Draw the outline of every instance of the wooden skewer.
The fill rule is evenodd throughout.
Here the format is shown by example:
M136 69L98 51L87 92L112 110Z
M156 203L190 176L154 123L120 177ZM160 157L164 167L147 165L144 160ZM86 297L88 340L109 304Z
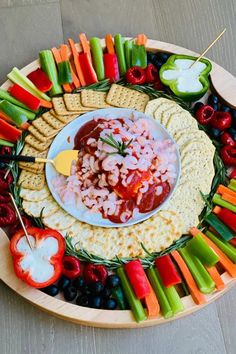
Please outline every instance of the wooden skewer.
M204 56L209 50L223 35L226 31L226 27L213 41L195 61L191 64L190 68Z
M30 240L29 235L26 229L23 221L18 208L15 202L15 200L12 194L10 192L9 194L10 196L15 209L18 217L20 221L21 225L23 229L28 243L30 248L31 248L32 251L33 247Z

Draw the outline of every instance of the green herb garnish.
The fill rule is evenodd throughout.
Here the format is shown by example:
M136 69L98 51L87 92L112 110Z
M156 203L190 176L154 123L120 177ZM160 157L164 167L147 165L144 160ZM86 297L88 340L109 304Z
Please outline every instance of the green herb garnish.
M106 134L107 138L101 138L100 136L100 140L108 145L112 146L113 148L117 149L117 151L113 153L109 153L111 156L111 154L115 154L117 153L124 157L127 156L128 153L125 150L129 147L133 140L134 139L131 139L127 142L129 143L122 142L122 143L114 139L113 135L111 134Z

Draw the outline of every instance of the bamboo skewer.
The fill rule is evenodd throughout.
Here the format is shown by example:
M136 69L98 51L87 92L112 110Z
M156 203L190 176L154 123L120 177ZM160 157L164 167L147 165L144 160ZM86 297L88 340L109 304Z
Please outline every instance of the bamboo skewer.
M190 68L196 63L202 59L202 58L212 47L223 35L226 31L226 27L211 43L198 58L191 64Z

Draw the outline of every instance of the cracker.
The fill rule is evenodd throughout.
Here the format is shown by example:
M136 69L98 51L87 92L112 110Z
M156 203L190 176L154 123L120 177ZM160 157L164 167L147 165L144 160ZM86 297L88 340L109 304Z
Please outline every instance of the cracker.
M18 183L21 187L26 188L32 190L40 190L44 187L45 183L45 175L43 174L36 174L23 170L22 170L19 178Z
M43 120L48 124L54 129L58 131L62 129L65 125L64 123L63 123L55 117L49 112L47 112L42 115Z
M32 123L34 127L36 127L41 134L48 138L48 137L50 138L56 135L58 131L59 130L55 129L47 123L45 121L42 117L39 117L39 118L33 121Z
M171 107L169 107L164 111L163 112L161 115L161 124L165 127L167 126L169 119L172 113L184 112L183 111L183 110L179 105L175 104L171 105L169 106Z
M107 95L105 92L101 92L92 90L87 89L89 90L83 90L81 93L81 101L83 106L87 107L98 108L96 109L103 108L108 108L112 106L108 104L107 105L106 100Z
M63 96L66 108L69 112L70 111L72 112L70 113L83 111L83 112L87 111L91 111L91 109L86 106L83 105L81 99L82 93L77 93L79 94L64 94L64 96ZM86 91L88 90L84 90L81 92Z
M42 217L48 217L56 212L60 207L54 200L52 196L50 196L40 201L31 201L23 200L22 205L23 208L26 213L31 216L36 217L40 217L40 216L42 212Z
M28 129L29 132L34 136L36 136L34 137L42 142L46 142L48 138L44 136L44 135L40 133L38 129L32 125L30 125Z
M71 111L71 115L59 115L52 109L51 108L50 113L60 121L65 124L67 124L72 121L76 118L80 116L80 114L72 114L72 113Z
M50 192L47 186L46 185L40 190L32 190L24 188L21 188L20 191L20 197L25 200L33 202L37 202L45 199L50 196Z
M46 142L42 142L35 138L33 135L30 134L26 136L25 141L26 142L34 148L39 151L43 151L47 149L50 145L52 141L51 139L47 139L49 140Z
M33 163L23 162L19 162L19 166L20 168L33 173L42 173L44 169L44 164L42 163ZM45 151L40 152L28 144L25 144L23 149L21 153L21 155L38 157L45 158L47 157L48 149L44 150Z
M172 136L178 131L184 129L192 129L190 130L198 129L197 121L191 115L191 114L184 110L181 112L173 113L171 114L167 124L166 127L166 128L168 131Z
M176 108L178 107L177 104L174 103L170 100L166 100L168 101L165 101L157 107L154 113L154 119L161 123L162 125L162 115L164 112L165 111L174 106L174 108Z
M20 169L28 171L34 173L43 173L44 168L44 164L42 163L33 163L19 162L19 167Z
M170 102L168 99L164 98L161 97L161 98L154 99L149 101L146 106L144 114L151 116L149 117L154 117L154 113L159 106L164 103ZM174 103L176 102L172 101L171 101L174 105Z
M45 158L47 157L48 149L46 149L44 150L39 152L39 151L30 145L26 143L24 146L22 152L21 150L21 155L37 157Z
M107 96L106 101L109 104L116 107L127 108L138 110L138 111L143 112L145 111L145 108L149 100L149 96L146 94L138 92L138 91L115 84L113 84L110 89Z
M72 114L72 111L67 110L67 108L64 101L63 97L55 97L53 98L52 99L53 107L56 113L56 114L61 115L70 115ZM74 111L73 112L74 113L80 113L82 109Z
M43 222L47 227L58 230L64 230L72 226L76 220L75 218L67 213L61 208L59 208L56 212L50 215L43 217Z

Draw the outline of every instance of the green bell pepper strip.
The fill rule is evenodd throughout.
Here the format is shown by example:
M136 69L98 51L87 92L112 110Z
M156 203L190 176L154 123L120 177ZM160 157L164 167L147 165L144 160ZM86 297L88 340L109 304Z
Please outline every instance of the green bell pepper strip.
M147 314L146 314L141 302L139 299L137 299L130 284L123 268L121 267L117 269L117 275L119 276L121 283L121 285L127 300L129 304L136 321L139 322L147 319Z
M197 58L192 56L184 55L171 55L168 59L166 63L161 66L159 73L161 82L165 85L169 87L174 94L179 97L186 101L190 101L191 102L196 101L199 99L208 91L210 84L208 77L212 67L211 62L206 59L201 59L199 62L206 64L206 66L203 71L199 73L198 80L202 84L202 88L196 92L192 91L180 91L178 87L178 80L181 76L181 72L175 63L176 60L191 60L195 61ZM171 79L167 79L165 73L168 71L176 71L175 77ZM193 64L196 65L198 64Z
M160 277L157 273L154 267L150 267L147 271L147 274L153 289L157 296L159 304L160 304L161 311L164 317L164 318L168 318L173 317L173 312L164 290L161 281Z
M115 299L116 300L119 307L119 309L123 310L127 310L129 308L126 300L124 294L123 290L119 286L117 287L112 289L112 295Z
M31 111L28 111L9 102L5 100L4 100L0 102L0 111L2 112L12 120L18 127L22 126L27 120L31 120L35 119L36 114Z
M200 290L202 293L207 294L212 293L215 288L215 284L214 282L207 271L204 267L199 259L187 250L186 246L185 248L180 248L178 251L184 260L188 267Z
M53 84L53 85L49 92L49 95L52 96L58 95L63 93L63 91L59 81L57 69L51 50L44 50L40 52L39 51L39 56L41 67L41 68Z
M226 201L222 199L220 195L216 193L216 195L215 193L212 200L213 202L214 203L218 205L226 208L234 212L235 214L236 212L236 206L235 206L229 202Z
M124 44L124 40L121 34L116 34L114 37L115 50L117 55L119 68L120 76L126 75L125 74L127 70L126 62L125 57Z
M44 93L39 90L26 76L22 74L20 70L15 67L14 67L10 73L7 76L11 81L17 84L22 87L33 95L37 97L47 101L51 101L50 97L49 97Z
M18 100L11 96L8 92L3 89L0 89L0 100L5 100L15 105L23 108L27 110L29 110L29 108ZM31 112L35 112L37 111L33 111Z
M144 45L140 45L134 44L132 46L132 66L138 66L144 69L145 68L147 67L147 56L146 49Z
M236 248L231 245L231 244L224 240L222 240L220 239L211 232L209 231L207 231L206 234L210 240L216 244L222 251L223 252L235 263L236 263Z
M103 59L103 52L100 40L99 38L94 37L90 39L90 44L93 62L97 76L98 80L100 81L105 79L105 73Z
M128 70L132 65L132 51L133 41L131 40L126 40L124 43L124 48L125 56L126 66Z
M14 144L9 141L2 139L0 139L0 146L3 146L14 147Z
M205 221L217 231L224 240L228 241L235 237L236 236L234 232L227 226L221 221L219 220L215 214L211 213L205 219Z
M65 84L72 83L72 74L71 72L70 65L69 61L63 61L59 63L58 64L58 80L60 85Z
M204 265L210 267L214 266L219 260L219 258L207 244L206 242L200 234L198 234L189 241L186 246L188 250L198 258L203 264Z

